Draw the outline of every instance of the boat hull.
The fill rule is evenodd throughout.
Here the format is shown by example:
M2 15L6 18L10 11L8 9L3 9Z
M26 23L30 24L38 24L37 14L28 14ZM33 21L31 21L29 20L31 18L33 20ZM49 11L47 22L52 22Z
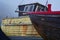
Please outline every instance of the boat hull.
M33 16L30 15L31 20L33 24L34 24L36 29L40 35L45 39L43 40L59 40L60 39L60 35L59 37L60 33L59 35L60 31L60 17L53 17L43 16L39 16L31 15Z

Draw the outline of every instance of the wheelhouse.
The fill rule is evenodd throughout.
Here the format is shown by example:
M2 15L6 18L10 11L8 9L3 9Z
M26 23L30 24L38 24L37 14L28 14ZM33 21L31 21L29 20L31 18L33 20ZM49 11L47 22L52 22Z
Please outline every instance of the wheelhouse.
M19 16L22 16L24 12L33 12L42 11L40 12L45 11L47 11L47 7L41 4L37 3L34 3L30 4L20 5L18 6L20 13L19 11Z

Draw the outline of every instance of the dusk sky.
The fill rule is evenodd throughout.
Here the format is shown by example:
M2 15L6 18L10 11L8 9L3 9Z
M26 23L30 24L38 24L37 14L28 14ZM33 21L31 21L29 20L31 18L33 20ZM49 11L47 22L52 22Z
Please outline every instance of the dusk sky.
M41 4L45 5L47 0L0 0L0 20L3 18L7 17L5 16L12 17L17 17L18 15L19 14L15 13L15 11L18 7L18 5L26 4L31 3L36 3L37 2ZM60 5L60 0L48 0L48 3L51 4L52 4L52 8L50 8L54 11L60 11L60 7L59 3Z

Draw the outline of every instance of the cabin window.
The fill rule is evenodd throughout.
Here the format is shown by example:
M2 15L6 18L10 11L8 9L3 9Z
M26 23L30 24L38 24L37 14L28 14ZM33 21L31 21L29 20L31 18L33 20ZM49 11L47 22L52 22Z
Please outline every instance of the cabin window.
M44 11L47 11L47 8L45 6Z
M46 7L40 6L37 5L35 11L35 12L38 11L43 12L41 11L46 11L48 9Z
M39 5L37 11L40 11L41 8L40 7Z
M19 6L19 11L24 11L24 6Z
M29 6L25 6L24 11L29 12L29 11L33 11L34 7L34 5L27 5Z
M24 11L28 11L28 6L25 6Z
M33 11L34 7L34 5L30 5L29 10L29 11Z
M44 8L42 7L41 6L40 11L44 11Z
M35 11L38 11L38 7L37 5Z
M43 7L39 6L36 6L35 12L36 11L44 11Z

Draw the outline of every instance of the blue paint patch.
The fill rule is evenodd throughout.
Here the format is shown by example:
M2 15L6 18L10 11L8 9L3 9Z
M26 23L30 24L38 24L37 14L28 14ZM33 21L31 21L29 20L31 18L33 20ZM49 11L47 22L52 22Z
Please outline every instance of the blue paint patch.
M26 36L28 37L24 36L25 37L19 36L10 36L9 38L12 40L43 40L43 38L39 37L30 37Z

